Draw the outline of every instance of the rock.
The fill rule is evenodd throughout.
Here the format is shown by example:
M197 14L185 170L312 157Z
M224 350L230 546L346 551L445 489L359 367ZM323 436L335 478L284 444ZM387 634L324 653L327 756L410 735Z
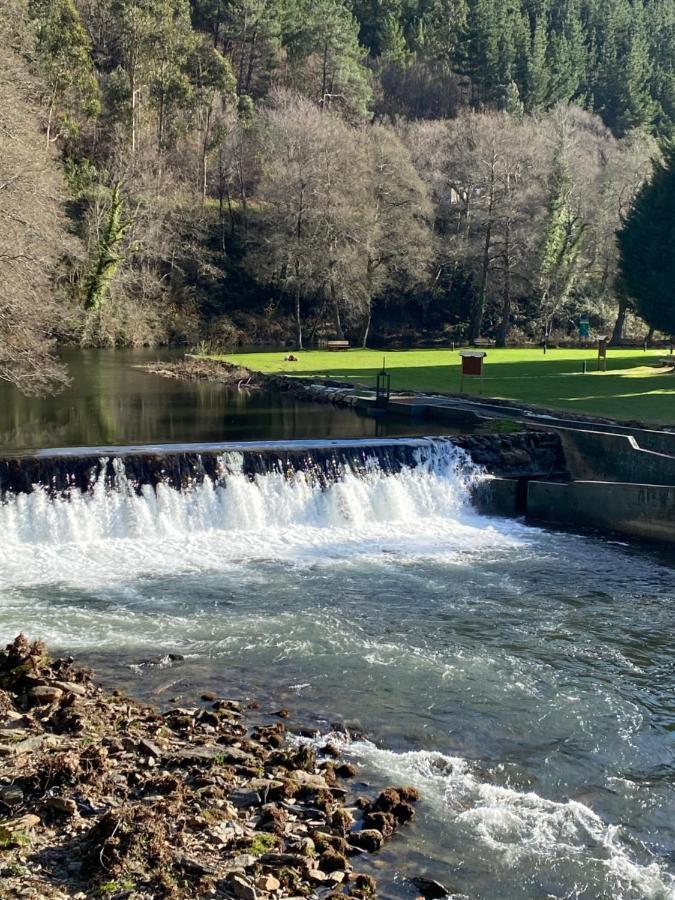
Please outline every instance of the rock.
M397 787L396 790L400 797L401 801L411 803L417 802L420 798L420 794L418 790L411 786L406 786L404 787Z
M162 757L162 750L155 744L151 741L145 738L141 738L139 742L139 748L144 752L152 757L158 758L158 759Z
M412 882L418 889L426 900L439 900L449 895L449 891L444 885L437 881L423 877L414 877Z
M260 858L261 863L271 866L278 867L290 866L293 867L305 867L307 863L306 858L299 854L279 852L264 853Z
M401 797L397 790L393 788L387 788L379 794L373 805L373 810L388 812L401 802Z
M307 876L309 881L319 883L323 883L327 881L329 877L329 875L319 869L309 871Z
M201 694L201 700L205 702L213 702L217 700L217 695L212 692L208 691Z
M63 689L51 685L38 685L30 690L28 696L34 705L46 705L58 701L63 695Z
M330 834L326 832L317 831L313 833L313 842L317 850L321 852L331 848L344 855L348 853L348 844L344 837L338 835Z
M45 808L58 813L69 816L74 816L78 814L78 808L77 804L74 800L67 798L55 796L47 798L45 802Z
M45 740L45 736L41 735L36 735L14 743L8 744L0 744L0 757L17 755L36 751L41 747Z
M229 797L230 802L238 809L242 809L253 806L258 806L262 804L261 797L257 791L244 788L238 788L230 792Z
M320 775L308 772L301 769L291 772L290 777L292 780L304 787L309 787L318 790L329 791L329 786L324 777Z
M257 900L257 894L254 886L249 883L246 879L235 875L230 880L230 884L232 887L236 896L242 900Z
M355 892L367 896L374 896L377 888L377 882L371 875L360 873L354 878L350 888L350 893Z
M1 802L10 807L19 805L23 802L24 796L23 790L18 785L8 785L0 787L0 802Z
M349 844L361 850L369 852L374 852L380 849L384 843L384 836L379 830L372 828L367 829L363 829L357 832L352 832L348 837Z
M328 873L340 870L345 870L349 868L349 863L344 855L331 847L328 847L319 858L319 868L323 871Z
M339 766L335 768L335 774L342 778L350 778L354 777L357 773L357 767L350 763L344 763Z
M404 823L413 819L415 815L415 810L411 804L407 802L400 802L391 812L399 823Z
M395 817L391 812L370 812L363 818L363 829L375 829L381 832L385 838L390 838L396 829L397 823Z
M74 682L54 681L53 686L61 690L65 693L70 693L79 696L85 696L87 692L85 685Z
M281 885L280 881L272 875L266 874L268 875L263 875L257 878L255 882L255 887L260 890L266 892L272 892L280 889Z
M274 714L280 718L284 719L288 718L290 714L288 709L287 708L283 708L279 710Z
M191 874L201 877L208 876L212 876L216 874L216 870L212 867L203 863L199 860L187 855L180 854L175 857L175 863L178 867Z

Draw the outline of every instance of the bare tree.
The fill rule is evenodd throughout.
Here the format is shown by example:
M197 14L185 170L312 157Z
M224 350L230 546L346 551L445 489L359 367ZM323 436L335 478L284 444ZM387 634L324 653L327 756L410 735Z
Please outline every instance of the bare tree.
M11 10L5 10L0 20L0 155L3 164L0 179L0 378L14 384L24 393L44 393L58 388L67 382L65 368L55 359L52 335L58 314L53 291L54 273L60 257L68 245L63 213L64 189L57 163L44 151L44 139L40 129L39 91L27 67L26 58L19 48L29 49L28 31L20 32L23 22L21 5L10 2Z

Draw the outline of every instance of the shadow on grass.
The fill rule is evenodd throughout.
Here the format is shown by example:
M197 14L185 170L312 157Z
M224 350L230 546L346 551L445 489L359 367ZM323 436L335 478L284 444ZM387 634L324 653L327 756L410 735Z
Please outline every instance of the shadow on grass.
M589 362L587 375L582 375L582 359L570 360L543 359L539 361L489 363L489 354L486 361L481 394L479 378L465 379L464 393L487 398L509 399L544 408L574 410L582 413L663 424L675 424L675 375L654 369L654 373L636 374L627 379L627 370L646 365L645 356L639 354L615 360L608 358L608 372L595 374L595 362ZM387 356L387 371L391 374L391 392L406 390L455 394L460 391L460 365L448 353L448 364L413 366L397 363L396 354L390 352ZM349 367L336 358L336 365L323 368L287 369L289 374L307 377L326 377L373 387L381 365Z

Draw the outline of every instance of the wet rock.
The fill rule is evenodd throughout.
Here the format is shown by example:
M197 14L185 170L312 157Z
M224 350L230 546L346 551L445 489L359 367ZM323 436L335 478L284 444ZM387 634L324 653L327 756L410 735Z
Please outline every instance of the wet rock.
M290 714L288 709L287 708L283 708L279 710L274 714L280 718L284 719L288 718Z
M358 873L350 885L350 894L358 894L367 897L374 896L377 889L377 881L371 876L364 873Z
M348 837L349 844L361 850L369 852L374 852L378 850L383 846L385 839L383 833L376 829L371 828L367 829L363 829L357 832L352 832Z
M319 858L319 868L323 871L328 873L340 870L344 871L349 868L349 863L344 855L331 847L328 847Z
M367 830L375 829L381 832L385 838L390 838L396 829L397 823L393 814L389 812L370 812L363 818L363 828Z
M350 812L343 807L339 807L330 815L330 823L340 835L345 836L348 832L352 825L354 820Z
M396 790L403 802L413 803L418 801L420 798L420 794L418 790L410 785L405 787L398 787Z
M388 812L401 802L401 797L397 790L393 788L387 788L379 794L373 806L373 810Z
M441 883L437 881L423 877L414 877L412 882L426 900L440 900L450 894L449 890Z
M211 702L216 701L217 695L212 692L208 691L201 694L201 700L205 702Z
M415 809L409 802L401 802L393 808L392 813L396 819L401 824L410 821L415 817Z
M357 773L357 767L350 763L344 763L339 766L335 768L335 773L338 777L345 778L350 778L354 777Z

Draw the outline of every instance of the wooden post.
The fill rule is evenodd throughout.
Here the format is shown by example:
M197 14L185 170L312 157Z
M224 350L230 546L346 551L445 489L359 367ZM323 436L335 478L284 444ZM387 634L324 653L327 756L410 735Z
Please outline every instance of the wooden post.
M607 335L598 335L598 370L606 371L607 343Z

